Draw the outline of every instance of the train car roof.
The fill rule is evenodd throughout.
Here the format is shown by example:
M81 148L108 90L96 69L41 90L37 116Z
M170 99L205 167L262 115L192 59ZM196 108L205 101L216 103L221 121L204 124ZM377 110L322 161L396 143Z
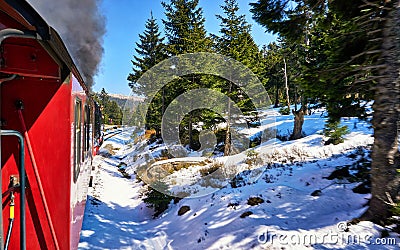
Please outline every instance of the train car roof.
M38 40L48 52L50 54L60 63L62 78L65 78L70 71L78 80L87 93L88 89L84 82L84 81L66 47L60 36L55 29L48 25L47 23L33 7L25 0L0 0L0 10L19 23L25 30L21 30L35 33L38 37Z

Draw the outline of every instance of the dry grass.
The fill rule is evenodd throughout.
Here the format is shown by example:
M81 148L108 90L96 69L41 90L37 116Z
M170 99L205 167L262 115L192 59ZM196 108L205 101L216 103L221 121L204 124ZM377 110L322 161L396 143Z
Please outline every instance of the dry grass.
M113 144L107 144L102 148L104 149L108 152L102 153L101 154L101 155L107 158L111 157L111 156L116 154L115 150L118 150L118 148L115 148L111 145Z
M264 200L262 198L258 197L250 197L247 202L248 205L253 206L254 206L264 203Z
M146 130L144 136L145 139L149 139L156 135L156 131L153 129L149 130Z
M213 173L223 166L225 164L218 162L213 162L211 165L211 166L204 168L200 169L199 171L202 177L208 176L209 175Z

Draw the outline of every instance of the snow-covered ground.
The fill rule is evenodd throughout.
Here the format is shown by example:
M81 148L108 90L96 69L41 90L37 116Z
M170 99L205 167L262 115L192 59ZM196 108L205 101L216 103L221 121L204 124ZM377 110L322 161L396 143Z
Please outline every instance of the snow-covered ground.
M150 145L138 139L139 134L134 134L132 129L127 129L109 139L103 144L100 155L95 157L94 186L90 190L80 241L79 249L400 249L400 236L392 232L387 238L380 238L383 228L370 222L349 223L365 211L370 194L356 194L352 189L360 184L346 179L335 179L327 178L333 171L347 166L352 174L352 167L361 165L369 161L370 146L373 142L371 126L368 122L360 121L356 118L343 119L342 124L347 125L351 131L344 143L337 145L324 145L324 139L321 133L326 119L319 113L305 117L304 130L307 136L299 140L283 142L275 140L273 145L266 143L256 147L257 161L249 166L245 152L233 158L218 158L219 162L229 161L236 166L241 178L234 182L215 180L210 178L206 185L198 172L209 163L218 160L200 157L190 159L194 166L177 170L164 179L174 192L184 191L190 193L192 198L185 198L176 203L171 202L168 209L157 218L153 218L154 213L142 200L142 195L148 188L141 182L137 181L135 174L138 166L144 163L145 154L155 158L160 157L165 146L154 143ZM293 128L293 116L281 116L274 111L269 114L275 116L278 133L284 134ZM270 125L261 122L261 127L249 129L241 132L250 136ZM178 216L178 211L184 206L188 206L190 211ZM170 164L179 161L170 159L160 163Z

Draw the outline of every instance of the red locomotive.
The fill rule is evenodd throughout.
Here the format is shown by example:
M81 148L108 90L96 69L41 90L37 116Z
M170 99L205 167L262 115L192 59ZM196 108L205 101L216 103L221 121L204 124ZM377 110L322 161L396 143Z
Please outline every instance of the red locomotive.
M78 245L91 169L91 164L94 152L95 122L95 105L83 80L59 35L40 16L27 2L20 0L0 0L0 67L1 169L2 209L0 243L7 249L76 249Z

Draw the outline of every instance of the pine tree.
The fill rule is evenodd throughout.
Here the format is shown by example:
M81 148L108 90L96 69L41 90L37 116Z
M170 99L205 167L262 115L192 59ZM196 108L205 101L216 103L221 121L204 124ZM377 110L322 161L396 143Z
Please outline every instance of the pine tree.
M168 41L167 52L172 56L188 53L203 52L209 51L211 45L211 41L209 37L207 37L207 33L204 26L205 20L202 8L198 6L200 0L171 0L170 3L162 2L162 5L165 9L165 14L166 18L163 22L165 27L165 31Z
M398 40L400 36L400 1L359 0L353 1L342 0L330 1L326 7L324 1L319 2L302 0L295 9L302 6L306 3L314 3L314 13L323 14L318 18L312 19L316 24L310 34L309 63L304 74L304 79L319 79L320 86L314 85L303 85L304 89L327 104L333 122L337 121L340 116L363 112L359 100L368 100L372 94L374 98L373 110L374 142L372 153L371 180L372 188L372 195L369 208L361 218L384 224L392 213L392 209L399 206L400 198L400 180L399 173L400 156L398 148L399 117L400 109L399 99L400 95L400 46ZM302 23L304 19L302 15L293 15L293 10L284 5L291 1L267 0L262 0L252 4L256 20L265 25L269 30L291 36L290 30L297 31L293 27Z
M135 50L138 56L134 56L134 60L131 61L133 65L133 72L128 75L129 85L136 93L140 94L144 94L143 88L145 88L148 86L143 86L137 85L137 80L148 70L166 58L164 49L165 49L163 42L164 38L160 35L159 27L151 11L150 18L146 22L145 26L145 30L143 34L139 34L139 42L137 42Z
M251 34L251 25L246 20L245 15L238 15L239 7L237 0L224 0L224 5L221 6L224 15L215 15L220 21L220 36L214 36L215 46L217 52L240 62L251 70L255 74L262 78L261 72L264 72L264 66L262 63L262 55Z
M202 8L198 6L199 0L171 0L170 3L162 2L165 12L166 19L163 20L167 41L167 51L170 56L174 56L187 53L206 52L211 50L212 41L210 37L208 37L204 26L205 20ZM197 74L187 75L177 80L172 82L167 86L167 90L170 94L166 102L169 103L177 96L191 89L202 87L206 87L206 82L202 76ZM189 145L194 150L195 146L193 135L193 123L198 119L201 114L200 111L193 111L188 114L182 122L181 127L185 130L187 130Z
M296 1L295 5L290 1L268 0L259 0L258 2L250 3L252 7L253 18L270 32L278 33L282 41L281 44L286 46L282 59L283 63L285 88L286 103L290 113L290 95L289 78L298 78L302 74L298 72L296 77L291 76L288 72L293 69L288 65L293 65L296 70L299 71L298 66L299 58L288 57L290 55L297 55L298 47L307 42L307 35L311 21L311 16L315 8L317 9L320 5L311 6L310 0ZM302 128L306 106L304 102L305 98L302 97L303 102L299 110L292 110L294 117L294 129L289 139L297 139L302 137ZM297 97L297 88L296 86L294 93ZM275 100L275 105L277 104L277 100ZM297 100L295 100L295 104L297 104Z
M322 13L326 8L325 1L306 0L296 0L294 5L293 1L269 0L259 0L254 3L250 3L251 8L250 10L253 14L253 19L266 28L267 31L277 34L284 39L291 42L299 42L305 40L307 32L312 24L315 13L316 14Z
M265 67L264 70L264 76L267 80L264 82L264 86L267 90L271 97L274 103L274 108L278 108L280 103L282 86L283 80L282 82L283 77L282 66L281 64L283 60L281 50L279 46L276 42L271 42L268 46L264 46L262 50L263 59Z
M159 181L155 181L151 186L148 186L148 191L144 194L145 196L143 200L149 208L153 208L155 213L154 213L153 217L155 218L162 214L168 207L170 203L173 199L173 197L167 194L166 194L168 186L164 183Z
M110 100L110 97L104 88L103 87L100 93L94 93L93 96L94 100L100 105L101 113L103 117L102 122L104 124L117 125L121 125L122 123L122 119L123 113L121 107L119 107L116 101L114 101Z
M349 111L354 111L351 116L362 115L362 108L353 103L359 104L358 97L365 97L366 88L361 88L355 84L356 78L353 70L356 60L349 64L349 60L363 49L366 39L348 32L351 27L350 18L359 13L353 2L337 1L329 2L328 7L324 1L302 0L293 5L289 1L269 0L260 0L255 3L251 3L253 18L265 27L269 31L279 34L288 43L296 44L298 53L303 55L299 59L300 65L297 66L299 73L295 80L303 93L302 100L309 98L318 98L321 103L327 107L329 117L329 121L336 122L343 116L349 115ZM299 138L301 130L297 123L302 123L305 107L305 102L298 111L293 111L295 118L295 128L291 137L293 139ZM316 53L313 47L324 48L323 52ZM339 14L340 20L336 19Z
M224 0L224 5L221 5L224 15L215 15L220 21L220 36L215 36L216 50L220 53L235 60L240 62L251 70L256 74L260 72L259 64L261 61L261 54L251 35L251 27L247 22L244 15L238 15L239 8L237 0ZM226 81L220 81L220 86L218 87L232 99L237 99L240 93L240 88L234 85L231 79L226 79ZM228 117L226 133L224 154L228 155L232 153L230 133L231 135L230 120L230 106L228 103ZM250 100L238 100L239 107L251 109L253 107L244 107L252 102Z
M399 172L400 158L398 146L400 103L400 46L398 38L400 37L400 0L394 1L367 1L363 8L365 10L359 21L360 25L360 29L368 28L369 34L375 34L375 38L370 40L370 49L364 52L370 56L378 52L378 60L369 60L369 69L373 69L374 74L370 76L377 81L375 88L373 123L374 129L374 143L372 151L371 177L372 195L369 208L362 218L370 220L383 225L392 214L393 209L399 206L400 198L400 177ZM380 46L376 47L377 40Z
M123 115L122 110L118 105L116 101L109 101L105 107L103 112L107 117L108 118L106 122L107 124L114 125L121 125L122 123L122 117Z
M305 78L302 84L304 90L318 96L321 103L326 106L331 120L333 123L340 120L341 116L364 116L365 114L362 106L359 105L361 100L368 100L372 97L371 84L367 82L360 83L368 73L359 70L361 65L364 64L366 57L359 54L366 50L368 38L367 31L358 29L354 19L361 14L357 4L362 3L359 1L355 2L335 1L330 4L328 10L316 20L316 24L309 33L310 45L308 48L308 57L311 59L305 62Z
M103 108L109 103L110 99L110 98L108 94L105 89L106 88L102 88L102 89L99 95L98 96L99 103L102 108Z
M138 83L138 81L142 76L146 72L154 66L166 58L165 46L163 43L164 38L162 37L156 20L151 12L150 17L146 22L144 33L139 35L139 42L137 42L135 50L138 55L131 61L133 65L133 72L128 75L129 86L131 87L133 91L139 95L144 95L147 99L149 95L155 95L152 101L150 109L147 114L145 127L148 129L156 129L158 136L160 133L160 126L158 126L160 120L159 118L165 110L165 96L166 94L164 90L159 93L158 92L157 86L153 86L154 81L142 82Z

